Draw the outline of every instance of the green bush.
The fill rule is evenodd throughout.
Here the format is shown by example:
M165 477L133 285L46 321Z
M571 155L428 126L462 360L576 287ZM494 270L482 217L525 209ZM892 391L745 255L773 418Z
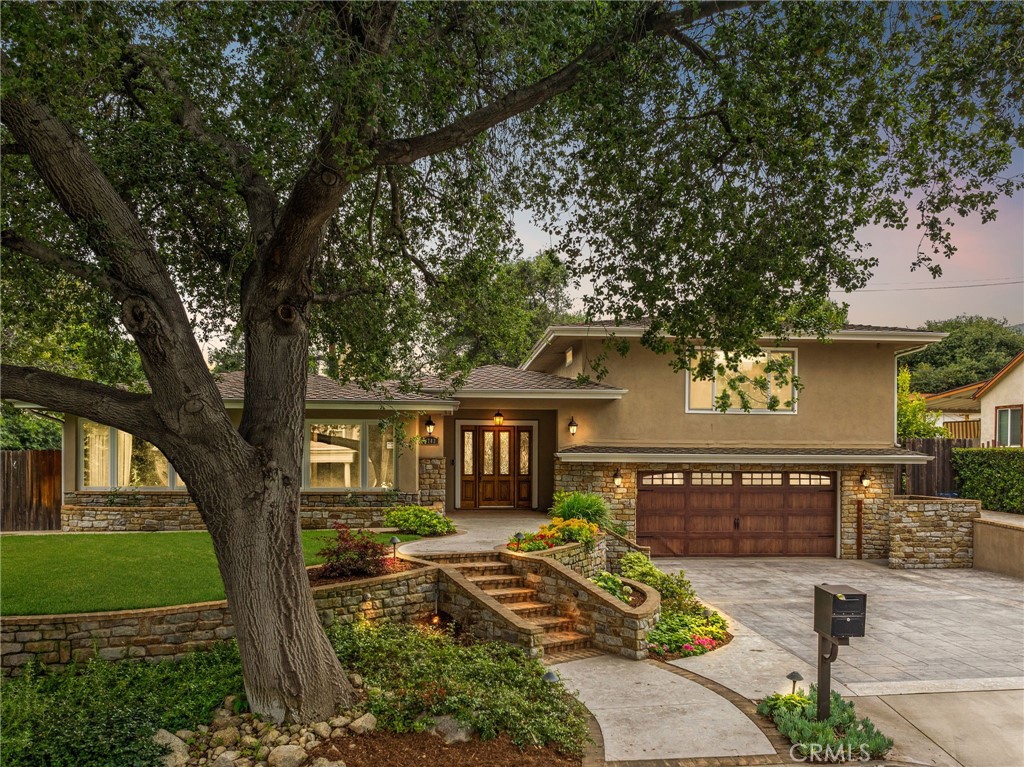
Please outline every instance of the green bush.
M804 757L813 757L817 762L834 761L865 761L869 758L882 759L892 746L894 742L878 730L868 718L857 719L852 702L844 701L836 691L831 693L831 717L823 722L816 722L817 692L812 684L810 696L775 694L763 700L757 708L758 713L771 717L781 733L795 745L795 752Z
M654 588L661 594L663 610L679 611L684 613L698 611L703 608L696 596L692 586L683 573L670 575L657 568L647 556L639 552L632 552L622 557L619 564L619 569L622 576L641 582Z
M440 536L454 534L456 530L454 523L441 513L421 506L413 505L393 507L386 512L385 520L388 527L397 527L401 533L409 533L424 536Z
M1024 513L1024 451L1020 448L955 448L952 452L952 464L959 481L959 496L979 500L987 510Z
M598 575L590 580L601 588L622 601L628 603L630 602L630 597L633 592L632 588L625 584L620 577L607 571L601 571Z
M548 514L551 518L570 519L582 519L597 525L601 528L611 530L621 535L625 532L624 526L613 519L604 498L598 494L579 491L559 491L554 494L553 504Z
M718 647L727 638L727 622L718 613L713 611L687 612L664 609L657 623L647 634L648 648L657 655L672 654L686 657L704 654Z
M542 680L547 669L539 661L528 659L521 649L498 641L466 646L457 642L446 632L404 625L384 624L373 626L366 623L332 627L329 635L344 666L358 671L364 677L370 708L381 728L397 732L421 731L429 727L432 716L448 715L478 730L482 739L491 739L504 732L519 746L553 744L567 753L580 754L588 740L586 712L581 703L560 685Z
M23 767L42 765L49 767L110 767L130 764L134 767L158 767L164 750L151 741L155 730L162 728L172 732L208 722L227 694L240 694L243 688L237 645L227 642L210 651L191 654L179 661L158 663L90 661L64 669L48 670L34 664L25 667L23 675L4 680L0 712L3 723L3 767Z

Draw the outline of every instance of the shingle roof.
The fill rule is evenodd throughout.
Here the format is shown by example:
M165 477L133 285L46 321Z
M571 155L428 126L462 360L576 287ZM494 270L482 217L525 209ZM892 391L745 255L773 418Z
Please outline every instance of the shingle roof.
M317 401L340 401L362 403L386 403L391 401L429 404L442 402L449 403L430 394L400 392L394 382L384 382L380 388L368 390L352 382L343 384L326 376L310 375L307 380L306 399ZM215 376L221 396L226 399L241 399L244 394L244 372L239 371L219 374Z
M698 455L747 456L810 456L833 457L837 456L890 457L894 456L919 457L924 454L896 447L886 448L825 448L817 447L795 448L759 447L714 447L710 446L688 447L646 446L606 446L579 445L564 448L558 451L560 455L584 454L589 455L614 454L632 454L676 456Z
M650 324L647 318L638 320L623 320L617 323L612 319L601 319L592 321L570 322L564 324L565 327L585 327L589 326L606 327L646 328ZM889 332L912 333L933 333L934 331L918 328L911 328L895 326L884 326L847 323L842 326L841 331L858 332Z
M526 370L500 365L486 365L472 370L468 375L464 385L458 389L458 394L477 391L524 392L572 391L619 392L618 388L595 382L579 383L576 379L535 371ZM446 388L444 381L435 377L425 377L421 382L422 389L430 391L440 391Z

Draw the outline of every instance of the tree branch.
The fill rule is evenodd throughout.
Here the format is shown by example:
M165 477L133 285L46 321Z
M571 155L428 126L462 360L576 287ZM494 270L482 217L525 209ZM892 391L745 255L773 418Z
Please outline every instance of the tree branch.
M88 381L33 368L3 364L0 369L3 398L17 400L55 411L68 413L118 428L155 444L160 438L162 426L153 409L151 395L133 393Z
M355 288L338 292L323 294L316 294L311 298L311 302L317 304L326 304L335 303L360 295L368 294L374 291L369 288L366 287L362 288Z
M548 101L576 85L592 68L615 59L621 52L623 44L634 44L648 37L671 35L680 27L720 13L749 5L752 0L721 0L717 2L703 2L679 11L664 13L648 7L638 15L633 25L621 28L609 39L593 42L578 56L559 70L531 85L515 90L435 131L418 136L382 142L377 145L376 163L387 165L409 164L424 157L465 145L481 133L509 119Z
M715 67L719 66L719 60L704 47L678 29L674 29L668 32L669 37L691 52L698 59Z
M83 262L56 250L47 245L22 237L10 229L0 232L0 245L11 250L27 256L44 265L57 266L62 270L86 282L106 290L119 301L125 299L130 293L126 286L97 267Z
M390 166L386 169L387 180L390 188L391 206L391 224L398 240L402 256L419 270L429 285L436 285L438 280L424 261L411 252L403 223L401 191L394 167Z

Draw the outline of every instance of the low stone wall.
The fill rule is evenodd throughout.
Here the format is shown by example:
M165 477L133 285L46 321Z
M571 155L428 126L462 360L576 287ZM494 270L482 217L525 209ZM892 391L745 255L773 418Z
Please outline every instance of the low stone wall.
M614 573L619 573L619 564L623 556L630 553L638 552L650 558L650 547L639 545L620 535L611 531L605 531L606 537L606 555L604 569Z
M1002 574L1018 578L1024 578L1024 524L1014 524L990 519L978 518L973 520L974 538L974 568Z
M64 532L136 532L206 530L205 526L195 506L170 506L156 507L85 505L64 505L61 510L61 525ZM300 524L305 529L328 529L337 521L352 527L383 527L386 507L334 506L301 506L300 511Z
M63 494L63 504L73 506L127 507L144 508L169 508L195 507L187 491L135 491L126 489L103 491L70 491ZM301 492L301 505L305 508L329 508L340 507L363 508L386 508L396 505L418 503L419 494L390 491L353 491L324 492L311 490Z
M631 607L587 581L579 574L557 560L532 554L505 551L500 554L503 561L510 563L518 574L522 575L529 587L536 589L540 600L557 605L561 613L573 620L576 630L590 636L592 644L599 649L637 660L646 658L648 654L646 634L655 625L660 614L660 595L654 589L634 581L627 581L631 587L646 594L644 603L636 607Z
M235 635L226 601L219 601L158 608L109 612L32 616L12 616L0 618L0 669L4 675L15 673L35 655L45 664L61 665L95 656L106 659L176 659L187 653L206 648ZM419 562L416 569L369 579L314 587L313 594L317 609L325 625L364 619L372 622L380 620L409 621L433 614L437 592L439 567Z
M600 571L608 569L607 562L606 536L600 535L594 546L589 552L583 544L573 543L542 551L530 552L532 555L557 561L586 578L591 578L597 575Z
M980 517L980 502L975 500L905 496L894 498L889 526L891 542L888 566L895 569L944 568L968 568L973 566L974 550L974 520Z
M435 458L419 458L419 503L428 507L438 502L444 505L446 501L446 478L447 472L446 459L442 457Z

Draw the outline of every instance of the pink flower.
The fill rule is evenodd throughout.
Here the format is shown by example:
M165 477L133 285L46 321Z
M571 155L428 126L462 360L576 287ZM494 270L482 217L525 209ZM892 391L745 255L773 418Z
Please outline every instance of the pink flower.
M695 648L690 644L683 644L683 649L687 651L691 651Z

